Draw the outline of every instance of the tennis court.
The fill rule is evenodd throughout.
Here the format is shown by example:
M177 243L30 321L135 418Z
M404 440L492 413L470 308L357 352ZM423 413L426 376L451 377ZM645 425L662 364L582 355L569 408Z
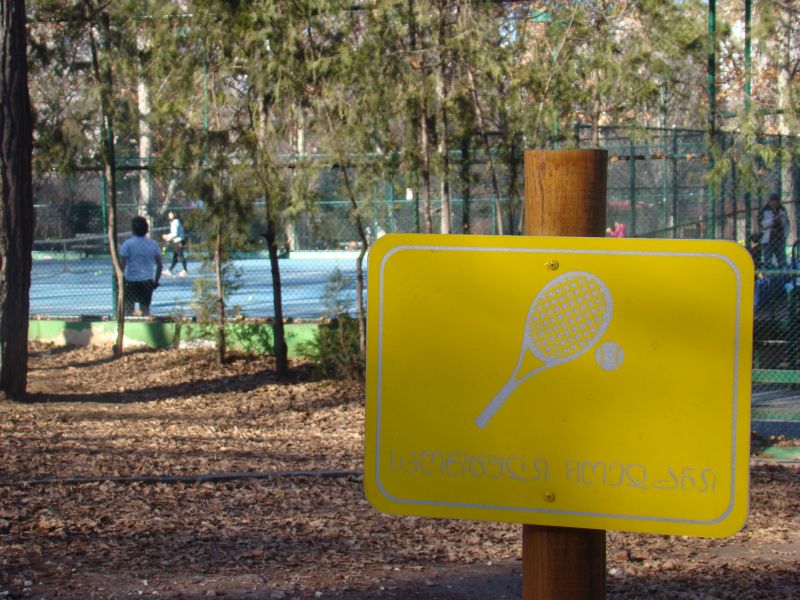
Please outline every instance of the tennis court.
M113 308L113 269L109 256L79 256L74 253L41 252L33 262L30 298L30 314L52 317L111 316ZM353 283L339 297L355 306L355 288L356 252L302 252L280 260L283 308L285 318L306 319L318 318L326 315L322 300L326 284L337 269ZM248 317L273 317L273 296L269 260L263 257L232 260L234 267L239 274L234 281L236 289L230 293L226 303L229 309L238 308L242 315ZM161 284L154 294L151 311L154 316L192 316L195 312L194 305L198 298L194 287L198 279L206 279L213 286L213 275L203 269L202 262L189 256L188 277L162 276ZM170 258L168 254L165 258L165 267L169 266Z

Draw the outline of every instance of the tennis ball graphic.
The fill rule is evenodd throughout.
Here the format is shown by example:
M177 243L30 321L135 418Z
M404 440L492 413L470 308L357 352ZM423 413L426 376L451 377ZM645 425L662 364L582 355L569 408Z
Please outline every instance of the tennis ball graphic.
M598 347L595 352L595 361L601 369L608 371L616 370L620 367L624 359L624 353L621 347L616 342L605 342Z

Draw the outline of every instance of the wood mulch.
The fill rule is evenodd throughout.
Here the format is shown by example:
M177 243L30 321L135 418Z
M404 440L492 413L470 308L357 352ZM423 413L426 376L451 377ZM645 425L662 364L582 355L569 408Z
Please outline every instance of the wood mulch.
M270 357L239 357L220 367L208 350L135 351L113 361L107 348L68 348L34 345L30 361L30 403L0 402L0 598L114 599L119 598L307 598L471 600L520 597L521 526L382 515L368 505L362 494L363 390L359 384L320 379L307 364L294 363L292 382L277 382ZM800 469L794 465L755 461L752 469L751 512L744 530L723 540L608 532L608 597L614 599L800 599Z

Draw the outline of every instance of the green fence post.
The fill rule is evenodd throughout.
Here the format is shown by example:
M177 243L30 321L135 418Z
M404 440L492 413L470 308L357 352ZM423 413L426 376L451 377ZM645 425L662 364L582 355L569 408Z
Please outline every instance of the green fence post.
M420 220L420 213L419 190L418 186L414 191L414 195L415 217L416 220L415 225L416 229L416 233L420 233L421 230L420 225L421 225Z
M707 63L707 91L709 107L708 112L708 145L707 149L708 161L708 172L712 171L714 167L713 147L716 140L716 121L717 113L716 90L716 46L717 42L716 35L716 0L708 0L708 18ZM715 202L713 184L709 183L706 187L706 209L707 221L705 238L715 238L714 226L715 222Z
M783 150L783 135L778 133L777 140L778 151L777 154L778 158L777 189L775 190L779 195L783 202L783 170L784 162L782 154Z
M637 230L637 217L636 204L637 200L636 179L636 167L635 146L633 141L631 138L629 146L629 193L631 209L631 236L635 237Z
M667 157L669 152L667 131L665 128L662 132L661 149L663 156L660 162L661 174L661 193L662 215L663 223L662 228L664 232L668 232L670 227L669 216L669 205L667 200L668 180L668 166Z
M716 237L715 227L716 221L716 199L715 186L713 181L709 181L704 188L704 192L705 196L704 200L706 221L706 227L705 238L712 239ZM711 172L714 168L715 164L715 160L713 156L713 150L714 140L712 137L707 148L708 158L708 164L707 173Z
M461 169L462 191L462 233L467 234L471 232L471 178L470 173L471 151L471 139L469 135L463 135L461 141Z
M792 202L795 208L796 231L798 232L798 239L800 239L800 157L794 154L792 161L792 174L793 189L791 190L792 198L791 202Z
M389 224L389 232L396 232L395 209L395 193L393 177L388 180L390 181L385 181L385 185L387 185L389 189L389 203L390 207Z
M738 195L739 191L738 180L735 164L732 160L730 170L732 205L732 222L734 240L738 240L739 231L738 222ZM745 247L749 248L749 232L745 229L744 233Z
M752 197L751 192L748 187L744 192L743 199L745 215L745 234L748 239L753 231L752 216ZM735 165L733 168L736 169Z
M715 215L715 223L719 224L714 228L720 232L720 236L724 238L726 234L728 203L728 194L724 193L729 183L727 173L720 185L720 194L719 201ZM729 143L728 138L723 132L721 135L721 146L722 154L724 155ZM734 235L734 240L736 239L735 234L736 229L735 224L735 214L732 213L733 222L731 229Z
M101 211L104 227L107 231L108 216L107 209L107 193L108 193L106 180L105 176L101 176ZM112 267L111 279L112 283L111 287L112 297L112 315L116 314L117 308L117 302L118 286L115 272ZM112 240L108 240L109 245Z
M744 105L746 114L750 115L751 101L752 60L751 57L751 0L745 0L745 91ZM751 193L749 189L745 189L743 197L745 216L745 237L747 246L749 247L749 239L752 232L751 197ZM732 166L733 173L737 167Z
M678 187L679 183L678 162L678 145L677 130L673 127L672 134L672 200L673 238L679 238L679 198Z

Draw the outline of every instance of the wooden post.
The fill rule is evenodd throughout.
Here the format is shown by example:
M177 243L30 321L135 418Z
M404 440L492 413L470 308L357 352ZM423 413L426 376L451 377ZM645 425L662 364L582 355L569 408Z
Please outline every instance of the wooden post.
M522 600L604 600L606 596L605 578L606 574L606 531L563 527L523 525L523 569Z
M607 183L607 152L603 150L552 150L548 151L528 150L524 156L525 196L525 231L526 235L589 237L601 237L605 235L606 187ZM605 531L562 527L523 525L523 567L522 600L604 600L606 596L606 584Z
M527 150L524 157L525 193L525 235L589 237L601 237L605 235L605 224L607 169L607 150Z

